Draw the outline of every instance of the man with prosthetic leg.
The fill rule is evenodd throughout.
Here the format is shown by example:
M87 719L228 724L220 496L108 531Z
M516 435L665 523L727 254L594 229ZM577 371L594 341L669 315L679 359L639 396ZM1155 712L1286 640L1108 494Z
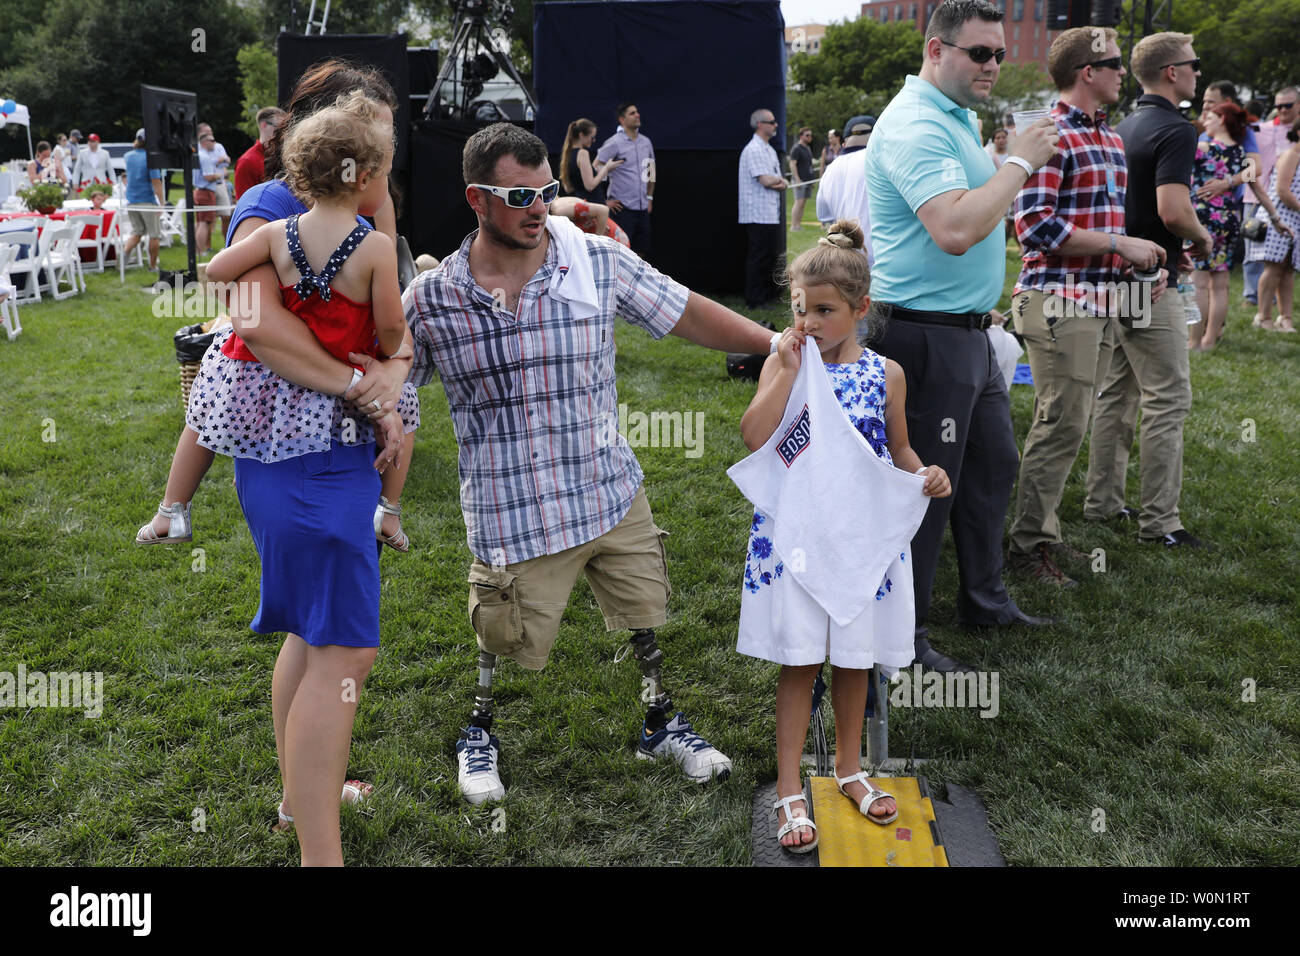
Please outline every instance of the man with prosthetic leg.
M480 651L474 712L457 745L460 789L475 804L505 796L498 770L500 743L494 735L493 669L503 655L534 671L545 666L571 592L581 575L587 579L609 630L631 630L630 650L643 672L649 705L637 748L638 758L672 760L696 783L729 775L731 761L702 738L675 708L661 680L663 656L655 631L665 623L669 588L662 532L654 523L637 460L619 432L614 369L614 316L660 337L670 333L718 351L757 352L770 345L773 333L676 283L612 240L583 233L566 220L546 214L558 191L542 140L515 126L497 123L476 133L466 144L463 161L466 197L480 224L456 253L412 282L402 300L416 346L411 381L423 386L437 374L445 389L457 439L462 508L471 554L468 609Z

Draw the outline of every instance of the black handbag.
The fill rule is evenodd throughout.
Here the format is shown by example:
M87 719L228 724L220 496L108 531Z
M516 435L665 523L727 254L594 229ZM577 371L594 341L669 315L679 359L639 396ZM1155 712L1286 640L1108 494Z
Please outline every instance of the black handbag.
M1267 221L1253 217L1242 226L1241 232L1244 238L1252 242L1260 242L1264 241L1267 234Z

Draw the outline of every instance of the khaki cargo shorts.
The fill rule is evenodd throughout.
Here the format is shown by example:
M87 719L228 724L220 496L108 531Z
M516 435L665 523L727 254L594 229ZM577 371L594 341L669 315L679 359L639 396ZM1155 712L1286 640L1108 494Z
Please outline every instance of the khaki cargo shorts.
M545 555L496 569L476 559L470 567L468 611L481 650L513 659L526 668L536 670L544 668L572 590L580 575L585 575L602 612L608 631L663 626L670 592L663 539L668 534L655 526L643 487L638 489L628 513L614 528L590 542L550 555Z

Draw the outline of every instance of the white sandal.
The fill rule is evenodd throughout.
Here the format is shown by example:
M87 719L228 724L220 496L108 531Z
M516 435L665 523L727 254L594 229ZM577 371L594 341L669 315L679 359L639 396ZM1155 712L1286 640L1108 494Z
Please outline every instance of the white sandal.
M788 821L780 827L776 835L777 842L784 849L792 853L799 854L807 853L816 848L819 842L816 824L804 813L794 813L789 806L794 802L803 802L807 807L807 798L801 793L778 799L773 805L774 811L783 809ZM791 845L781 844L781 838L799 827L808 827L814 832L814 840L808 843L798 843Z
M374 513L373 523L376 539L399 553L407 553L410 549L409 539L401 528L391 536L384 535L382 531L383 518L385 514L396 516L400 519L402 512L401 505L393 505L382 495Z
M341 802L345 804L352 804L362 802L373 793L374 788L372 784L355 779L346 781L343 786L341 796ZM292 829L294 821L293 817L284 813L282 801L277 809L278 821L272 828L273 832L282 832Z
M860 782L868 791L858 806L859 812L873 822L882 825L890 823L897 819L899 815L897 805L893 814L886 817L878 816L869 813L870 807L879 800L884 798L895 799L892 794L876 788L872 783L865 772L861 772L842 778L836 777L837 788L846 796L844 785L856 781Z
M145 545L152 544L188 542L192 540L192 532L189 503L177 502L169 506L161 502L156 514L169 520L167 536L159 536L154 529L152 520L140 528L135 539L137 544Z

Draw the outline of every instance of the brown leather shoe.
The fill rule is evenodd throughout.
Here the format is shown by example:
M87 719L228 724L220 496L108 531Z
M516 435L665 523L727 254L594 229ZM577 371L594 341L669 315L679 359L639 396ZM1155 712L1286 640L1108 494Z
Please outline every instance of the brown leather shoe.
M1071 588L1077 586L1077 581L1069 577L1062 571L1053 558L1051 546L1045 543L1040 543L1029 554L1009 553L1007 565L1011 571L1022 574L1040 582L1063 588Z

